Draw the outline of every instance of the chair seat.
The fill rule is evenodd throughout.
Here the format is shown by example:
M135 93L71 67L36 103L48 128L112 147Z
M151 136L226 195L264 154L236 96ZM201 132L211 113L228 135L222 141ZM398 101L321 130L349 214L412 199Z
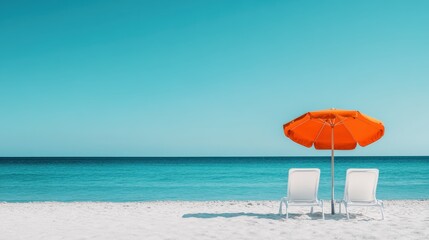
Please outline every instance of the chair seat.
M289 206L290 205L305 206L312 206L312 205L316 206L320 205L320 201L288 201Z
M343 200L338 202L339 203L340 213L341 211L341 204L344 204L347 216L347 219L349 219L348 207L355 206L375 206L379 207L383 219L384 219L383 204L382 200L377 200L376 195L376 191L378 182L379 170L377 169L348 169L346 173L346 180ZM367 199L367 201L359 201L359 199ZM353 199L358 201L352 201Z
M323 201L320 201L317 197L320 175L320 169L312 168L303 168L301 169L294 168L290 169L289 168L287 197L283 197L280 201L279 212L280 216L282 213L282 206L285 205L286 209L286 220L288 217L288 206L307 206L311 207L311 213L313 213L313 207L320 207L322 211L322 219L324 219Z
M346 204L352 206L350 205L357 206L370 206L379 205L382 204L378 201L373 201L369 202L363 201L349 201L351 202L342 201Z

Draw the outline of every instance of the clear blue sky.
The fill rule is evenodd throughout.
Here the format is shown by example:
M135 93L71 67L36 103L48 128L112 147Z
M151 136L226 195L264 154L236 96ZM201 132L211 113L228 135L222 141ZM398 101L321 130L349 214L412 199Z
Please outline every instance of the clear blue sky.
M329 155L329 151L318 151L295 144L283 135L282 124L308 111L330 108L356 109L383 121L386 127L385 137L370 146L352 151L340 151L337 155L429 155L429 1L376 1L233 1L229 0L197 1L17 1L0 2L0 156L205 156L266 155L295 156Z

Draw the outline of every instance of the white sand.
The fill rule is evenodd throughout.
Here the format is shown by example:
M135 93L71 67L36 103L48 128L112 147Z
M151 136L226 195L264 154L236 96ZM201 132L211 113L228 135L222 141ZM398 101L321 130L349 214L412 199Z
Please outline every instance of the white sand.
M308 214L309 208L293 208L289 220L280 217L276 214L278 210L278 202L272 201L242 201L190 202L149 202L127 203L95 203L89 202L63 203L53 202L31 203L0 203L0 239L10 240L17 239L124 239L130 240L135 239L295 239L429 239L429 200L423 201L385 201L385 221L380 220L380 214L377 208L357 208L351 209L351 220L346 220L345 215L326 215L326 221L320 219L321 214L318 209L313 215ZM326 206L327 213L330 206Z

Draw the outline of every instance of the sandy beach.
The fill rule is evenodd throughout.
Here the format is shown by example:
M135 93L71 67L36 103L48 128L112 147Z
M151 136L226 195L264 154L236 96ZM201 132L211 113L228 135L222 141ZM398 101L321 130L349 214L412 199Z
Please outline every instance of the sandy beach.
M278 215L278 201L227 201L183 202L177 201L116 203L102 202L74 202L70 203L54 202L19 203L0 203L0 239L147 239L302 239L429 239L429 200L423 201L385 201L385 220L380 220L380 215L377 208L357 208L351 209L351 219L347 220L344 215L326 215L326 220L320 220L321 213L317 211L313 214L309 214L309 209L296 207L291 209L290 219L286 220ZM326 206L326 213L330 209Z

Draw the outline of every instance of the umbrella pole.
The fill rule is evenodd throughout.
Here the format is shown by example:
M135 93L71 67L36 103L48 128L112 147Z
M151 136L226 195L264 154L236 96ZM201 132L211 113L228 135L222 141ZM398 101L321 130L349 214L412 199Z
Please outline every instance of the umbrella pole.
M332 126L331 129L332 129L331 132L331 214L333 215L335 214L334 197L334 126Z

